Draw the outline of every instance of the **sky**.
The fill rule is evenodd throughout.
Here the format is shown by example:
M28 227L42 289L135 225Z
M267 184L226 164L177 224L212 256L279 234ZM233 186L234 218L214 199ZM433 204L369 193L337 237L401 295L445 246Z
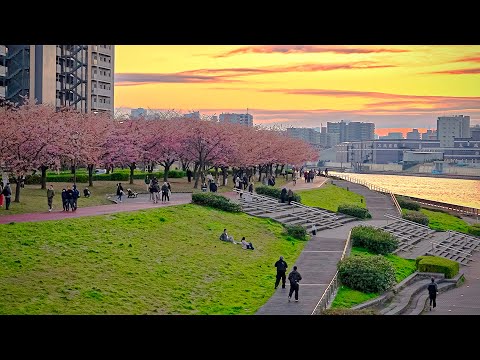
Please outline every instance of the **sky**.
M115 50L115 106L118 113L129 112L129 108L172 109L183 112L197 111L210 115L230 112L251 113L255 124L304 127L325 127L327 121L336 122L340 120L374 122L379 134L385 134L390 129L403 132L414 127L422 129L435 128L438 115L470 115L472 124L480 124L480 46L362 45L236 45L232 46L214 45L175 46L169 45L116 45Z

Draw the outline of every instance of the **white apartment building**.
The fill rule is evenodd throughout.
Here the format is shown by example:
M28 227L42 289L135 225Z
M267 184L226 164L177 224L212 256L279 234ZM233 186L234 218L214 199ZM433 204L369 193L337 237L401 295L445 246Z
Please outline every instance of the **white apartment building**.
M250 114L245 114L227 113L223 113L219 115L219 122L222 123L227 123L240 124L245 125L251 127L253 126L253 116Z
M437 137L440 142L440 147L454 147L454 138L471 138L470 123L470 116L456 115L454 116L448 116L438 117L437 122Z

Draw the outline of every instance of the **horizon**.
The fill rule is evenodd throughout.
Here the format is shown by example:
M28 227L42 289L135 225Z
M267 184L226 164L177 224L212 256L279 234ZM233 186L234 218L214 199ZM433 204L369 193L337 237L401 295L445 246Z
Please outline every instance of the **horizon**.
M367 45L267 45L255 46L243 45L225 46L115 45L115 108L176 109L182 112L198 111L202 114L210 115L228 112L253 114L255 125L268 125L304 127L317 127L342 120L375 123L376 129L436 128L437 117L462 114L470 116L472 125L480 124L480 89L478 83L480 72L480 46Z

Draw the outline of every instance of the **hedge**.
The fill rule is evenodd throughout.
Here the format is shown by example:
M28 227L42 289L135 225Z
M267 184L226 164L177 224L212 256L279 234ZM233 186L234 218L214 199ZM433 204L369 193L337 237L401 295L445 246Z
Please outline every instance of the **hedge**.
M421 207L420 204L417 203L405 198L401 197L397 197L397 200L401 208L418 211Z
M108 174L93 174L93 181L129 181L131 173L123 171L120 171ZM46 179L47 182L73 182L74 178L73 174L69 173L67 174L47 174ZM136 179L145 179L148 174L150 178L154 176L162 180L165 172L158 172L156 173L134 173L133 178ZM41 176L37 174L33 175L26 175L25 184L40 184L41 180ZM88 174L82 171L76 175L76 183L88 183ZM181 178L185 176L185 172L180 170L169 170L169 178Z
M391 253L398 248L398 239L393 235L381 229L370 226L365 226L361 225L353 228L351 234L352 246L358 247L362 247L367 249L372 253L385 255Z
M192 203L204 206L208 206L229 212L241 212L241 207L239 204L232 202L227 198L223 196L210 193L193 193L192 196Z
M275 198L280 199L281 191L282 189L269 186L258 186L255 190L257 194L269 196ZM300 195L294 193L293 200L293 201L301 203L301 199Z
M429 222L429 217L424 214L418 211L408 211L402 215L402 218L427 226L428 226Z
M340 213L346 214L352 216L363 219L367 218L371 218L371 215L366 208L363 208L357 205L349 204L340 204L338 207L337 211Z
M376 311L372 309L361 309L357 310L348 308L330 308L325 310L320 314L323 315L377 315Z
M445 278L452 278L459 273L459 264L458 262L441 257L433 256L419 256L416 260L416 267L419 272L428 272L441 273L445 274Z
M369 256L359 255L351 256L341 261L337 265L339 278L342 284L347 286L353 289L367 293L378 292L383 292L391 288L396 283L395 272L395 268L387 259L380 255Z
M475 224L468 227L468 233L475 236L480 236L480 224Z
M291 225L293 226L286 225L285 228L286 234L297 239L301 240L305 240L307 235L306 229L303 227L299 225Z

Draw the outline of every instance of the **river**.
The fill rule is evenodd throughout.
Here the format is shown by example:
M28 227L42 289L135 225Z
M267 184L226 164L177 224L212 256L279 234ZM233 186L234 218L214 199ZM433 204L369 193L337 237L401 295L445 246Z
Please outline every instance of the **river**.
M447 178L422 177L394 175L362 174L350 173L343 173L367 182L387 189L396 194L421 198L475 208L480 208L480 180L449 179ZM335 172L332 171L328 173L334 176Z

